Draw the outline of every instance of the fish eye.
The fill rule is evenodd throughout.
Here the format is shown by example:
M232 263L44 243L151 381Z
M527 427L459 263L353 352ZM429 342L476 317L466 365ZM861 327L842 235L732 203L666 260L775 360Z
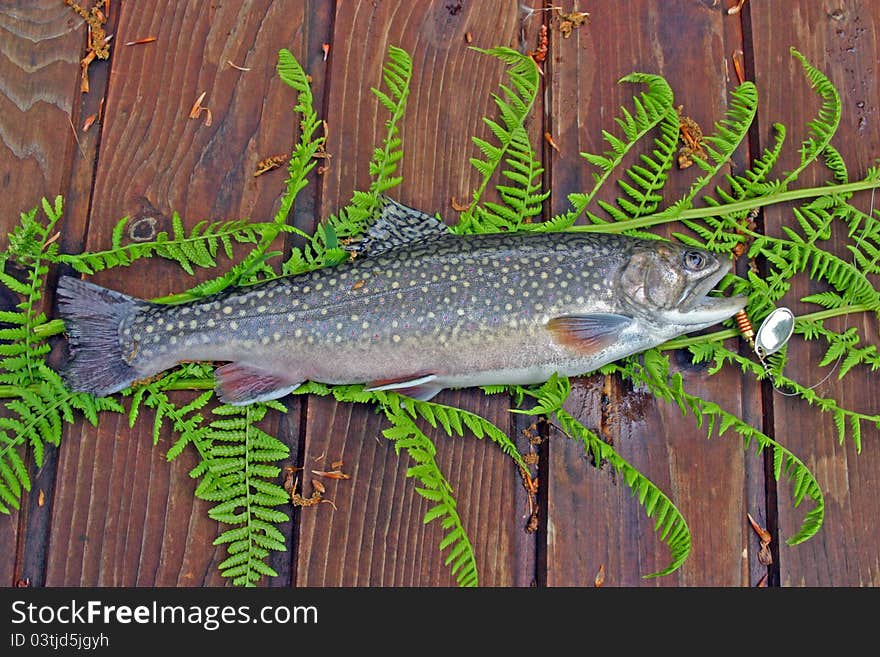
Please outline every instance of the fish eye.
M686 251L683 256L684 265L691 270L698 271L705 267L707 263L707 259L704 254L697 251Z

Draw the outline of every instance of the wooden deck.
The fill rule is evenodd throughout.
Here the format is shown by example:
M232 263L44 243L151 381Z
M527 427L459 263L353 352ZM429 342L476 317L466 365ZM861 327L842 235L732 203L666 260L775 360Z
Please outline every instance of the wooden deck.
M372 97L388 44L401 46L413 56L415 76L405 121L402 202L453 217L450 198L467 199L476 184L470 135L482 134L501 72L500 64L467 48L466 35L477 45L535 49L542 14L524 20L517 2L384 1L112 2L108 32L114 35L111 60L92 65L90 93L79 91L79 60L84 55L85 27L60 0L16 0L0 4L0 175L2 235L43 196L63 195L67 206L60 241L65 252L104 248L117 218L152 216L167 230L173 210L190 226L203 219L270 218L285 176L281 171L253 178L257 160L289 150L295 138L294 95L275 75L276 52L289 47L311 75L317 104L329 126L330 167L301 194L292 217L307 232L369 183L368 163L386 117ZM461 515L474 542L483 586L590 586L604 564L606 586L755 586L766 573L771 586L877 586L880 581L880 433L865 425L860 455L850 439L839 445L833 422L798 400L776 395L730 369L715 376L678 359L689 390L717 401L791 448L813 470L826 496L827 514L822 532L801 547L784 546L805 512L792 506L789 487L767 478L767 464L732 434L708 441L693 420L616 380L595 375L578 381L569 408L588 425L602 429L622 455L665 490L688 519L694 550L682 569L665 578L641 579L668 563L668 553L627 487L608 470L595 470L576 445L555 436L540 447L540 527L527 534L528 500L511 462L489 441L438 438L438 461L455 488ZM819 105L788 49L794 45L835 82L844 102L837 146L856 178L880 155L880 3L869 0L826 2L747 2L739 16L725 13L734 0L581 0L577 8L591 13L591 21L565 40L552 28L544 85L531 130L544 152L551 195L547 214L565 210L567 194L587 188L591 174L576 153L602 151L601 132L634 91L615 82L630 71L664 74L689 115L706 127L720 118L736 80L730 54L743 50L746 76L757 83L761 101L752 152L768 139L773 121L785 123L794 146ZM193 494L193 453L167 464L168 435L153 447L149 425L107 416L97 429L83 422L66 428L60 449L50 449L20 512L0 519L0 583L39 586L212 586L225 584L216 570L225 550L211 545L219 529ZM291 465L313 464L316 458L343 459L352 478L329 485L330 504L293 511L285 530L290 551L271 562L279 573L270 586L438 586L453 583L438 548L440 529L421 522L427 506L404 476L409 463L380 435L384 420L369 409L320 398L293 398L273 429L291 448ZM145 298L189 288L193 281L174 266L151 259L92 279ZM880 405L876 374L857 370L840 384L833 377L820 388L852 408L877 413ZM440 401L479 412L526 443L505 399L470 391L443 392ZM794 344L790 375L803 382L815 381L821 351ZM773 565L758 563L758 540L746 522L747 512L773 532ZM213 125L186 119L193 101L205 90ZM765 212L769 230L790 219L790 208ZM98 112L103 98L103 119L84 132L84 118ZM867 317L861 327L877 343L877 322ZM154 43L125 47L125 41L156 35ZM551 132L562 151L557 154L541 137ZM734 166L747 164L749 152L743 147ZM683 191L691 180L683 173L674 184ZM791 300L807 294L802 284L790 292Z

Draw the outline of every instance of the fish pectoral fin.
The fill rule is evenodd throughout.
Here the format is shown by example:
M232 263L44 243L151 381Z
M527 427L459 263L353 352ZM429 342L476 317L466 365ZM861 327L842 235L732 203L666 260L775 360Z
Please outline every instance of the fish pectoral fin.
M221 402L232 405L245 405L258 402L264 402L285 396L300 386L302 382L292 382L288 379L278 375L244 363L233 362L218 368L215 372L215 389Z
M590 314L566 315L555 317L549 320L546 325L547 329L552 333L555 341L559 344L574 348L581 352L589 354L596 353L609 346L617 340L621 332L633 322L633 318L627 316L611 313L594 313Z
M441 391L444 387L437 385L430 385L437 377L436 373L415 377L407 377L377 381L370 382L365 390L370 391L382 391L391 390L421 401L428 401Z

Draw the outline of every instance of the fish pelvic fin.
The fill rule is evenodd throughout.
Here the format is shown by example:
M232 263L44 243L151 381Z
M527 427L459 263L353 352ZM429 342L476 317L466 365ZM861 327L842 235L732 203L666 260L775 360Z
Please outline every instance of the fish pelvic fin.
M438 377L434 374L429 374L424 376L400 378L398 379L371 382L366 389L368 392L379 391L393 391L421 401L428 401L438 394L444 387L431 383Z
M302 384L302 382L293 382L279 375L245 363L235 362L219 367L215 372L215 390L220 401L227 404L238 406L278 399L292 392Z
M123 353L119 330L123 322L147 306L148 302L69 276L59 278L57 292L59 314L64 321L68 341L70 358L61 373L70 390L101 396L109 395L124 389L144 375L128 364Z
M549 320L546 326L557 343L574 349L585 354L594 354L614 343L619 337L620 333L633 322L632 318L622 315L611 313L592 313L579 315L566 315L555 317Z
M375 216L363 236L347 244L344 248L351 252L368 257L377 255L401 245L427 241L449 234L449 228L437 218L404 205L382 194L380 198L381 204Z

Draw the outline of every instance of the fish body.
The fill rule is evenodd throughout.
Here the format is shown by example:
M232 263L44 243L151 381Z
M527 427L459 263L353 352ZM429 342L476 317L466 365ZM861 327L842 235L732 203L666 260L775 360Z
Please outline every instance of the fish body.
M334 384L364 383L373 389L392 389L426 400L444 388L543 382L553 374L576 375L726 319L745 306L745 297L707 297L731 265L712 253L667 242L596 233L514 233L455 235L438 220L388 200L365 238L351 248L359 254L352 262L228 291L178 306L146 302L69 277L59 282L59 309L68 331L71 359L64 375L72 389L108 395L184 361L229 361L215 372L220 400L237 405L278 398L308 380Z

